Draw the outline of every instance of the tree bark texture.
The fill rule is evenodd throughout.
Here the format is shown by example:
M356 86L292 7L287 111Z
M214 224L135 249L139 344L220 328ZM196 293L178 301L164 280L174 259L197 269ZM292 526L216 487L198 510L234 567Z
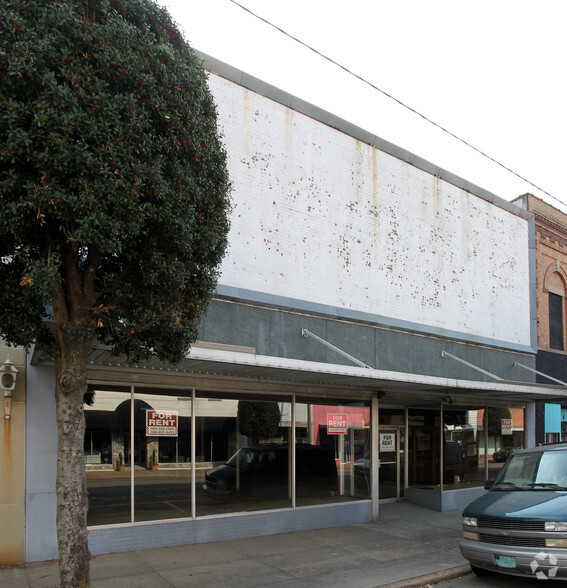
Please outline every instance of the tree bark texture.
M84 395L87 390L86 359L90 344L81 344L59 331L59 355L56 359L56 404L58 435L57 481L56 480L57 502L57 534L58 538L60 586L66 588L85 587L90 585L90 553L88 547L87 518L88 503L83 448L85 429L84 406Z

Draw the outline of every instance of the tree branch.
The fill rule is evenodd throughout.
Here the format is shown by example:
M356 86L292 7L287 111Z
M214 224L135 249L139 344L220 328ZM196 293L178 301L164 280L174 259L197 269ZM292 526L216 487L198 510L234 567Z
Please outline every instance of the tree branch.
M84 0L84 8L83 12L85 20L90 23L95 23L96 7L96 0Z

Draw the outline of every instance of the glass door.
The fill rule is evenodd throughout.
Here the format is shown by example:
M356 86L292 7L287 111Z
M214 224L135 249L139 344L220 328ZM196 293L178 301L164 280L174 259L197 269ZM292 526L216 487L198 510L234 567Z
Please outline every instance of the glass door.
M380 461L379 474L379 498L381 501L386 500L396 500L403 497L404 482L403 477L404 466L403 431L403 427L380 427L379 434L379 457Z

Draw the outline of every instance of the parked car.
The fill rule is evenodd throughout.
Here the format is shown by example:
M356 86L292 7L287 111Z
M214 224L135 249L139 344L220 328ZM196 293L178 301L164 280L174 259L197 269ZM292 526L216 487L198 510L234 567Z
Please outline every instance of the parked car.
M217 496L230 495L239 492L265 492L272 488L287 487L289 476L289 447L285 445L266 444L255 446L246 446L241 448L225 463L206 472L203 488L208 494ZM338 481L336 464L333 451L330 447L305 444L297 444L295 452L296 456L296 486L307 486L313 490L319 489L326 494L337 491Z
M532 578L567 580L567 443L540 446L511 453L495 480L489 480L484 484L488 492L475 500L463 512L463 525L464 537L460 544L461 553L470 563L473 572L479 575L485 575L492 572Z
M492 458L493 462L505 462L511 454L517 450L516 448L510 447L501 448L492 454Z

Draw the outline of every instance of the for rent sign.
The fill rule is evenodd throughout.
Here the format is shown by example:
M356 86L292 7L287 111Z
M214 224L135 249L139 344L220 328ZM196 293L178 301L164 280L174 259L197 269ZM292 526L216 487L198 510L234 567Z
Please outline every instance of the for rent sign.
M512 430L512 419L501 419L501 434L504 435L512 435L513 431Z
M331 414L327 413L327 434L346 434L348 427L348 414L339 414L335 413Z
M146 410L146 436L169 436L178 437L178 411L162 411Z
M391 452L396 450L396 433L380 433L380 452Z

